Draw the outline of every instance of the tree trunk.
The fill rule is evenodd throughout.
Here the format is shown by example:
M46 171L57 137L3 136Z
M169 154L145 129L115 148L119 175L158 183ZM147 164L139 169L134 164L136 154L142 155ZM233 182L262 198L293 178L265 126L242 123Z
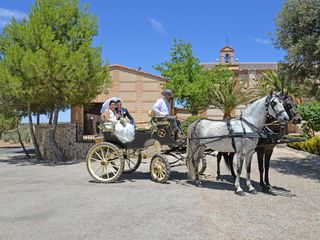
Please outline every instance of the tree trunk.
M52 124L53 114L53 112L50 112L49 115L49 120L48 124Z
M230 114L228 114L224 113L223 120L224 122L227 118L231 118Z
M39 149L39 146L37 142L35 134L33 128L32 116L30 108L30 107L29 105L27 110L28 112L29 124L29 128L33 145L35 149L35 153L37 161L38 160L43 160L41 153Z
M37 114L37 125L41 124L40 123L40 114Z
M29 159L30 159L30 156L24 145L23 140L22 142L21 135L19 129L19 122L17 122L16 131L17 129L18 138L21 145L26 155L26 158Z
M56 131L58 120L59 109L56 106L53 113L53 123L50 129L49 130L49 141L50 145L52 148L54 152L55 156L58 161L64 161L65 159L65 157L61 150L58 146L55 139Z

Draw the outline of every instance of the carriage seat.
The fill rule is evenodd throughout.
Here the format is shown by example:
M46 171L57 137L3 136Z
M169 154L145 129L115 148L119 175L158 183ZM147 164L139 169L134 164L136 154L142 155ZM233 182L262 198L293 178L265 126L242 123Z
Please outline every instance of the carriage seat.
M154 111L152 110L151 109L148 113L149 116L151 117L150 122L152 125L161 126L169 126L170 124L167 119L163 116L156 116Z

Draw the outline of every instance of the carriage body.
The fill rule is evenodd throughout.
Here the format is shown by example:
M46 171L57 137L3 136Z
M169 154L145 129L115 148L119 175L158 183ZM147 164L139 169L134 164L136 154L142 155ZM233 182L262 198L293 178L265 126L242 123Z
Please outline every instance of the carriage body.
M171 130L170 124L163 118L157 118L153 117L150 122L149 126L146 128L136 128L134 141L123 143L117 138L112 129L104 130L96 139L96 143L88 152L86 160L87 160L87 168L91 176L98 182L111 183L117 181L122 173L132 173L138 168L142 160L142 150L143 150L151 146L156 142L163 146L167 146L165 150L161 150L153 155L150 162L150 172L152 180L157 182L164 183L170 178L170 168L186 164L186 158L184 155L186 152L186 141L178 142L175 140L174 135ZM206 168L205 158L202 159L201 172L204 172ZM170 155L171 163L166 157Z
M135 137L133 141L125 143L122 142L117 138L112 130L106 131L103 132L103 141L105 142L109 142L116 145L117 146L122 149L124 148L129 149L144 149L148 147L154 145L155 141L159 142L160 145L163 145L174 146L179 144L174 138L172 134L170 132L170 127L171 126L167 125L165 126L161 126L142 128L136 128L135 135Z

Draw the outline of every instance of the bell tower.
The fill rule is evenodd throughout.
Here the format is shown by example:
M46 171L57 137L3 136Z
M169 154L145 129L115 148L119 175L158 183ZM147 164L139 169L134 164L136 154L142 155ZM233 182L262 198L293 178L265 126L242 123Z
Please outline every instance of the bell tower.
M220 63L223 64L228 64L233 65L234 63L234 49L231 47L227 45L221 49L220 52Z

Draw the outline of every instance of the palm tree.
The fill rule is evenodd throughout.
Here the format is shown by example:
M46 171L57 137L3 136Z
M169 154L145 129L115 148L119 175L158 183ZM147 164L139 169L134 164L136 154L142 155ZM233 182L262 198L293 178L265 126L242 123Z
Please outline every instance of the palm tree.
M272 90L276 92L281 92L282 90L282 81L280 80L278 75L276 71L268 70L268 71L264 73L262 78L259 80L258 81L258 87L261 91L262 94L267 94Z
M272 90L276 92L281 92L282 90L282 81L276 71L269 70L263 74L263 77L259 80L257 82L258 87L260 90L262 95L266 95L267 94ZM299 100L299 102L302 102L301 97L302 93L306 91L305 86L298 86L291 83L292 84L285 84L284 87L283 91L288 93L292 96L293 96L296 101Z
M241 105L245 105L259 98L260 94L260 90L256 89L245 87L245 84L238 81L232 77L231 78L223 80L214 85L214 87L211 92L211 104L221 110L224 114L223 119L230 118L233 112L237 106Z

